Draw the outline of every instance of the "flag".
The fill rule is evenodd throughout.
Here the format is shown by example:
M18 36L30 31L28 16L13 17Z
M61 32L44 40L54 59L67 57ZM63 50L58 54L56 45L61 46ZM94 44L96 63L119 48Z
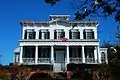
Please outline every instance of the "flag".
M63 37L62 40L64 42L65 42L69 39L64 37Z

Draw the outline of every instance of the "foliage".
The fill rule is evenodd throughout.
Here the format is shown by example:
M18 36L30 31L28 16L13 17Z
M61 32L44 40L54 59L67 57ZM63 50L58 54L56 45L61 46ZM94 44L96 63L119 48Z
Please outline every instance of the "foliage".
M92 15L96 15L100 17L109 17L107 16L113 15L115 20L120 23L120 0L73 0L72 5L73 7L76 11L75 16L75 20L80 20L84 19L89 16ZM45 0L45 2L53 6L54 5L61 0Z
M53 6L54 5L59 1L61 0L45 0L45 2Z
M9 71L5 69L0 69L0 80L10 80L11 78Z

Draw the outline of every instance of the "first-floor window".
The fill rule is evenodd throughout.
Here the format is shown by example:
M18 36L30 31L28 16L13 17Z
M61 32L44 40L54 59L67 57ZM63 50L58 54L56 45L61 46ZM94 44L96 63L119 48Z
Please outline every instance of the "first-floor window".
M49 52L49 48L41 48L41 58L48 58L50 56Z
M103 64L105 61L105 53L103 51L101 54L101 60Z

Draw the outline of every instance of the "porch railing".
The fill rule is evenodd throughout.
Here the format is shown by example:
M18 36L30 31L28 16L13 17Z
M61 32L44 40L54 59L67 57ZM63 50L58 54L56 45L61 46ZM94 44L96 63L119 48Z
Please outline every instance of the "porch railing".
M35 58L23 58L23 62L26 63L35 63Z
M94 58L85 58L85 63L95 63L95 62Z
M38 63L50 63L50 58L38 58Z
M82 58L70 58L70 63L82 63Z

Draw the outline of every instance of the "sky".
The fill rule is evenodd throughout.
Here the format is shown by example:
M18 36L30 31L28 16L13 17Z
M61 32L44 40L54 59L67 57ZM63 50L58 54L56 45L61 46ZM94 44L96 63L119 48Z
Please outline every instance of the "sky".
M50 5L45 3L44 0L0 0L0 37L0 55L2 55L2 57L0 57L0 63L3 63L1 64L6 65L12 62L13 62L13 53L15 48L19 46L19 41L21 38L21 30L20 21L25 20L47 21L49 20L49 15L52 14L66 14L71 15L71 18L75 17L74 16L74 9L72 9L71 4L71 0L62 0L54 6L50 6ZM111 17L110 17L107 19L95 17L91 19L93 19L98 21L99 22L98 31L98 36L100 40L100 44L104 41L108 41L112 43L116 41L115 37L116 33L116 25L113 18Z

